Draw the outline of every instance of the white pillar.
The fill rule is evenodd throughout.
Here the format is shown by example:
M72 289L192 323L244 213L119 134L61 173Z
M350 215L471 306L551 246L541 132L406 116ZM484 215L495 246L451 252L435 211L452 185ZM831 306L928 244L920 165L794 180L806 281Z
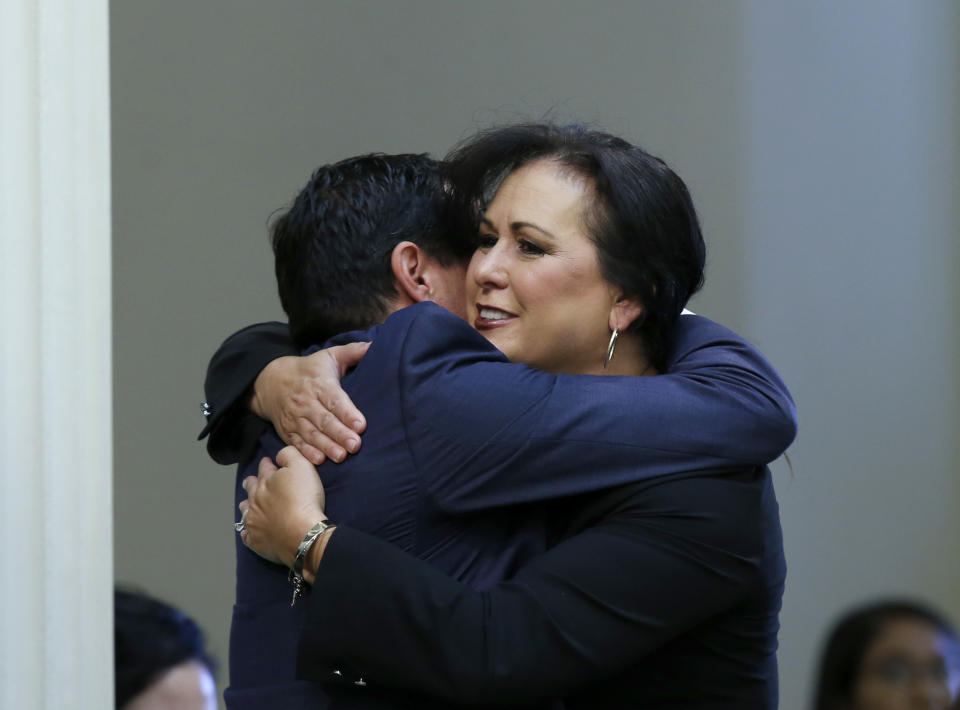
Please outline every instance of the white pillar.
M0 4L0 280L0 447L3 457L0 508L0 708L106 708L113 706L111 334L110 176L108 10L107 0L3 0Z

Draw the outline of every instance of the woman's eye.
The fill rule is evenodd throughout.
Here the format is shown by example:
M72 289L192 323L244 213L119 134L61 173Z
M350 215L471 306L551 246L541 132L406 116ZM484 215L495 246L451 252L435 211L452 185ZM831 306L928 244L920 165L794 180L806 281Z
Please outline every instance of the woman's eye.
M546 253L544 249L533 243L527 240L522 239L518 241L518 248L522 254L530 256L538 256Z

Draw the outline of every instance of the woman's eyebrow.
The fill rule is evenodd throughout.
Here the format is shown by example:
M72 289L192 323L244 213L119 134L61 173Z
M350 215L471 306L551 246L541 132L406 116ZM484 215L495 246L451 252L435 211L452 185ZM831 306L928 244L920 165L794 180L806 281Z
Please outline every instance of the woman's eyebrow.
M510 224L510 226L512 231L517 231L524 228L528 228L533 229L556 241L556 237L549 231L531 222L517 221ZM485 216L481 218L481 224L488 227L495 232L497 231L496 225L487 217Z
M524 228L530 228L535 230L556 241L556 237L549 231L533 223L527 222L519 221L511 223L511 229L514 231Z

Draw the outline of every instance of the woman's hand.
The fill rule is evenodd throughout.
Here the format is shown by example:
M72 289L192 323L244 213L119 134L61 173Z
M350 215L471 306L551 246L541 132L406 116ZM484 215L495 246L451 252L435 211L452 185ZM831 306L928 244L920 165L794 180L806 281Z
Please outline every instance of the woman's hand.
M306 533L318 522L326 519L324 512L325 498L323 485L314 466L293 447L289 446L277 453L278 469L269 458L262 459L258 468L258 476L248 476L242 484L249 497L239 505L245 529L241 533L242 541L256 553L269 561L292 567L297 550Z
M274 360L264 368L256 379L250 406L257 415L270 420L285 443L295 446L312 464L319 465L327 458L340 463L348 453L356 453L360 446L360 437L366 426L365 418L352 402L340 385L340 378L361 360L369 346L369 341L328 348L306 357L287 356Z

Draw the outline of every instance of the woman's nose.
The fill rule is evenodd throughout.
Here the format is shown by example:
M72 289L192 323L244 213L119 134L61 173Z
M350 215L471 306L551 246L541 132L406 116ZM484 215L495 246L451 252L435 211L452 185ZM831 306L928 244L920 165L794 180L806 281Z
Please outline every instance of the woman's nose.
M486 251L477 253L474 257L477 261L474 271L475 279L479 286L498 288L504 288L508 282L508 273L504 258L503 250L499 243Z

